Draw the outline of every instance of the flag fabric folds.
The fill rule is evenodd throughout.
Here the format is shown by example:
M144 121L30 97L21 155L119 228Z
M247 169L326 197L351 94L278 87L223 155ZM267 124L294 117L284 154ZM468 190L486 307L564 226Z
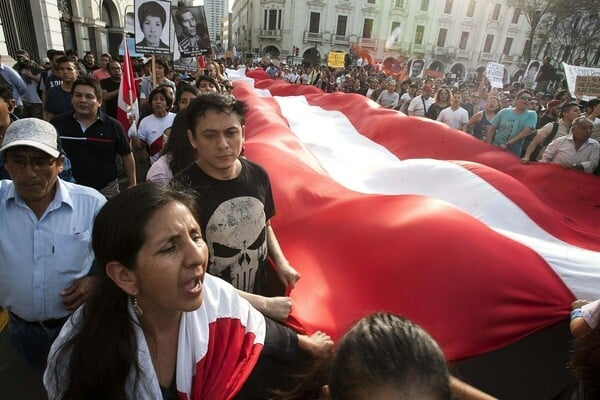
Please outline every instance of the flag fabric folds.
M338 338L352 322L370 312L383 310L403 314L425 327L441 344L449 360L461 359L502 347L566 318L574 297L600 298L600 186L597 177L548 165L522 165L516 156L439 123L386 110L361 95L340 93L326 94L314 87L270 80L262 70L254 70L244 76L237 71L228 71L235 84L234 95L249 104L246 126L245 155L268 169L271 180L277 212L272 222L286 256L303 275L292 292L294 317L309 331L320 329Z
M136 124L139 120L139 113L137 89L128 46L124 45L124 51L122 69L122 74L118 96L117 118L124 128L125 132L129 132L131 128L135 130ZM129 117L134 116L136 122L132 124ZM129 137L134 137L135 135L130 134Z

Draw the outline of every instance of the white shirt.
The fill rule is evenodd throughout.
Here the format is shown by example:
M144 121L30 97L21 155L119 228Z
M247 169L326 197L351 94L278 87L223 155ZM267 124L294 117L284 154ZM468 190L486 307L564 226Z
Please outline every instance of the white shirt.
M468 116L468 112L463 108L459 106L455 111L450 107L446 107L448 108L443 109L438 116L437 120L446 124L452 128L457 129L461 129L469 120Z
M568 164L573 164L577 163L581 164L586 173L592 173L597 166L600 158L600 143L591 138L584 142L578 150L575 150L575 147L572 134L557 138L549 144L543 154L541 161L545 163Z
M407 109L409 115L413 116L417 116L424 117L426 112L433 103L433 98L429 97L428 99L425 99L420 95L412 99Z

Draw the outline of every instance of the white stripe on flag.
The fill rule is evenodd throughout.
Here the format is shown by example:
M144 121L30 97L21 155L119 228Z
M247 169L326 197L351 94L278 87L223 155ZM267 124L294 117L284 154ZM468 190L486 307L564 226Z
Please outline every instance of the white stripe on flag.
M509 198L475 174L455 163L431 159L416 159L401 161L384 147L361 135L341 112L325 110L319 107L309 105L304 96L274 97L278 103L293 132L313 155L331 178L348 189L362 193L396 195L416 194L435 198L451 204L481 221L497 232L530 248L544 258L576 296L583 298L597 298L600 278L581 280L582 274L594 278L600 261L600 253L576 247L555 237L541 228Z

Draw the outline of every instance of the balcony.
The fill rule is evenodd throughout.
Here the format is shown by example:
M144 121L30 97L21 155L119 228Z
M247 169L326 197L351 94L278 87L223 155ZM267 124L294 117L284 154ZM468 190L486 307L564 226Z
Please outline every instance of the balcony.
M331 42L332 44L345 45L349 45L350 43L350 37L346 35L332 35L331 38Z
M510 64L514 62L517 58L517 57L510 55L504 55L504 53L501 57L501 63L508 63Z
M359 43L361 46L371 48L376 49L378 45L378 41L377 39L367 38L359 38Z
M282 38L282 30L260 30L258 35L260 40L261 39L272 39L281 40Z
M305 31L304 33L304 37L303 39L304 43L322 43L328 40L330 35L329 33L318 33Z
M457 55L458 58L463 59L471 59L473 56L473 52L469 50L458 50Z
M492 53L481 52L479 58L480 61L484 61L493 62L495 61L495 55Z

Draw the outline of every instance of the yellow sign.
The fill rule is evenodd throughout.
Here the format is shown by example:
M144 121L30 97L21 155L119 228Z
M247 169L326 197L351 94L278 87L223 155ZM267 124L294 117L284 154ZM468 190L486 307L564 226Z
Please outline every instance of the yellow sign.
M344 68L345 64L345 53L343 52L338 52L330 51L328 55L328 57L327 66L333 68Z

